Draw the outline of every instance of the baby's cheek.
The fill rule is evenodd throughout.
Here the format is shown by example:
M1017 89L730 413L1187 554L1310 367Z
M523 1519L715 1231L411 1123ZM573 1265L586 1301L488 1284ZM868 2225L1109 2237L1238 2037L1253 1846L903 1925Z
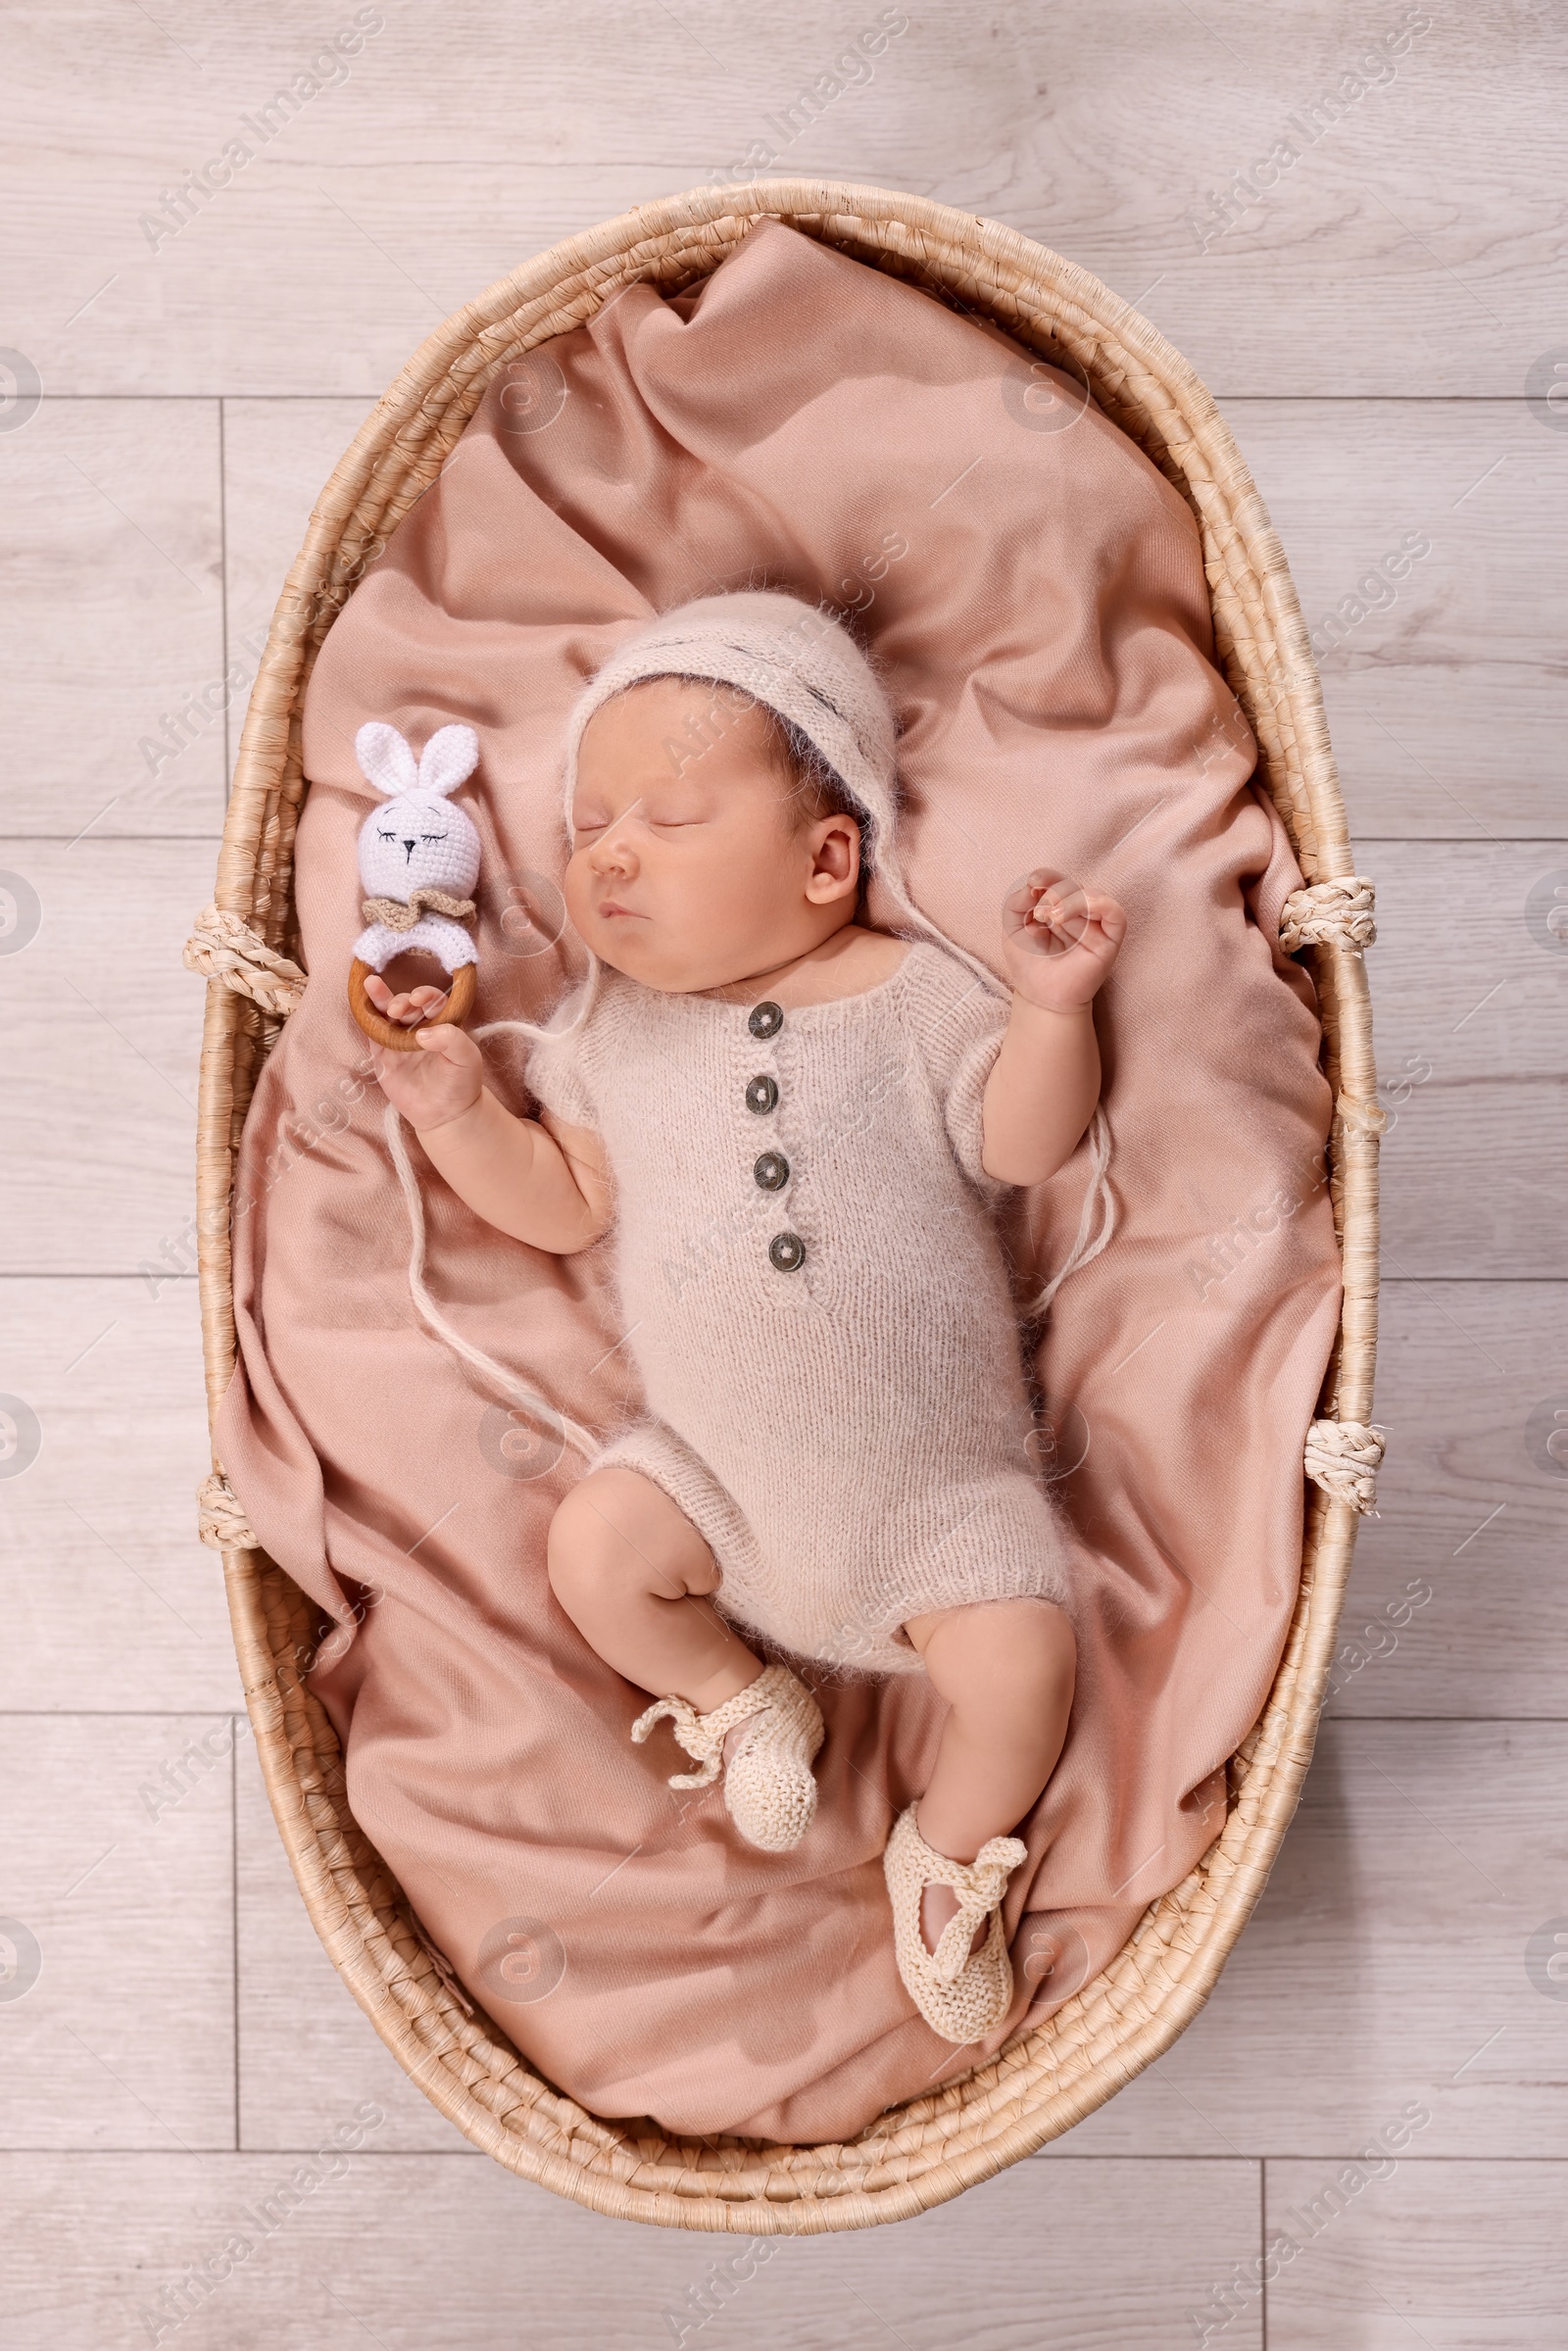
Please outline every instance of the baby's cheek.
M578 852L568 861L563 877L562 890L567 913L575 926L580 927L589 906L589 878L585 853Z
M792 906L800 896L808 868L797 838L781 826L774 835L754 839L724 860L722 872L710 871L703 876L710 897L722 885L725 898L741 902L754 915L767 916Z

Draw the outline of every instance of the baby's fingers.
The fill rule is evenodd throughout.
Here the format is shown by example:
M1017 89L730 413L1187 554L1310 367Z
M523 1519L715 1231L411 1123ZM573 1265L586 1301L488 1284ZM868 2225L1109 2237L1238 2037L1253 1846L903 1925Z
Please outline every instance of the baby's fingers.
M411 1026L437 1010L446 1000L446 992L432 985L423 985L412 991L392 995L384 982L374 978L367 978L366 995L385 1016L400 1025Z
M446 992L427 985L394 998L389 1016L405 1025L413 1025L417 1021L437 1011L446 1000Z
M1081 941L1089 919L1086 894L1073 880L1050 867L1038 867L1016 883L1004 902L1004 925L1017 943L1037 954L1059 955Z
M1113 946L1119 946L1126 934L1128 923L1126 911L1116 901L1105 894L1090 890L1085 893L1087 918L1091 924L1097 924Z
M416 1032L416 1042L420 1051L432 1060L443 1063L471 1077L476 1076L482 1065L479 1049L463 1028L448 1024L422 1028Z
M403 1019L438 1004L444 998L443 990L427 985L394 996L385 979L378 973L368 973L365 982L366 997L374 1007L388 1017Z
M417 1031L416 1042L420 1050L438 1059L455 1062L465 1057L464 1049L469 1042L462 1030L450 1025L426 1025Z

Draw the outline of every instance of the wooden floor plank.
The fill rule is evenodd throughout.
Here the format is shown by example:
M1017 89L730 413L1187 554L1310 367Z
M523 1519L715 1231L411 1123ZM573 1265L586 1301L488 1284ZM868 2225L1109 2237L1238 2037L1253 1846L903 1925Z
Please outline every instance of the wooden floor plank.
M1568 1295L1561 1284L1387 1282L1381 1296L1375 1418L1388 1432L1388 1453L1378 1481L1378 1516L1361 1525L1331 1683L1330 1715L1359 1717L1568 1717L1568 1597L1561 1569L1568 1543Z
M1568 587L1568 435L1545 430L1519 402L1316 402L1252 400L1231 404L1229 417L1286 547L1305 616L1316 638L1330 723L1354 837L1546 841L1568 835L1568 805L1560 789L1561 685L1557 614ZM365 415L360 401L227 401L224 433L229 648L251 667L315 499ZM1510 717L1499 733L1496 701L1505 688Z
M1433 2115L1420 2139L1423 2157L1568 2157L1568 2114L1560 2094L1564 2008L1539 1991L1526 1967L1533 1936L1568 1908L1568 1835L1559 1794L1568 1755L1568 1724L1331 1722L1323 1726L1302 1799L1264 1894L1205 2010L1170 2051L1117 2098L1058 2143L1064 2154L1134 2151L1347 2160L1410 2100L1425 2100Z
M1568 1274L1568 1235L1561 1212L1560 1171L1568 1142L1568 918L1547 929L1547 907L1568 908L1568 853L1556 844L1382 842L1362 861L1378 885L1378 942L1367 954L1381 1096L1392 1121L1381 1148L1383 1268L1396 1277L1524 1277ZM1551 900L1559 875L1564 896Z
M1556 774L1558 669L1552 615L1568 509L1568 436L1546 431L1517 403L1236 402L1230 417L1284 538L1320 662L1353 830L1360 836L1559 838L1568 827ZM56 406L3 444L14 501L29 498L30 575L21 590L6 712L23 755L6 820L11 836L71 836L91 821L95 836L212 829L220 821L214 784L226 718L233 741L273 605L316 497L366 412L360 400L229 401L223 417L228 648L210 591L219 525L216 465L189 463L193 419L212 441L211 404L85 401ZM61 692L80 639L84 602L103 606L90 694ZM115 496L127 480L146 485L150 511L132 525L69 469L77 463L95 470ZM146 605L161 602L168 643L159 679ZM1505 679L1510 724L1499 739L1494 701ZM156 532L173 560L163 564L143 530ZM207 543L186 544L202 519Z
M1424 2133L1411 2139L1409 2156L1346 2170L1292 2161L1268 2166L1267 2213L1280 2268L1268 2295L1268 2343L1274 2351L1397 2351L1422 2341L1446 2351L1558 2351L1568 2333L1568 2243L1561 2225L1568 2178L1560 2165L1525 2161L1494 2164L1423 2162Z
M1560 617L1568 595L1568 433L1548 428L1522 401L1250 401L1228 403L1227 415L1284 544L1317 659L1353 838L1561 838L1568 833L1568 802L1561 785L1562 675Z
M212 851L208 843L29 843L25 870L43 909L37 934L24 952L0 959L0 1075L20 1107L3 1145L11 1206L0 1248L0 1272L133 1273L177 1243L191 1216L190 1145L202 987L180 965L180 947L211 888ZM1557 872L1552 845L1389 844L1376 859L1381 930L1372 970L1377 1042L1393 1127L1384 1145L1385 1270L1423 1280L1568 1275L1557 1171L1568 1149L1568 1105L1561 1007L1568 964L1561 941L1533 935L1526 905ZM1437 954L1432 932L1462 906L1463 958ZM104 903L122 894L141 910L124 935L97 920Z
M212 840L97 842L91 834L78 842L35 841L13 852L41 907L38 928L24 949L0 958L0 1080L9 1105L0 1156L7 1208L0 1237L0 1273L135 1273L188 1242L194 1210L194 1132L204 983L181 966L181 948L213 888L216 855ZM134 921L115 922L108 911L121 904L136 908Z
M867 10L852 24L824 0L778 14L700 4L640 13L617 37L585 39L580 10L474 0L455 40L445 18L390 8L350 59L321 64L324 21L295 0L257 16L187 0L171 24L93 1L70 25L43 13L20 24L11 63L18 91L16 338L55 391L374 395L441 317L549 243L652 198L757 170L906 188L1006 222L1071 256L1148 311L1221 393L1519 395L1531 365L1562 338L1554 288L1562 216L1559 122L1550 102L1553 33L1496 0L1446 17L1391 5L1379 21L1336 0L1272 13L1222 0L1196 14L1177 0L1043 20L1027 0L1003 0L980 38L965 13ZM220 184L179 188L215 158Z
M0 672L0 720L7 747L3 829L9 844L39 835L69 840L90 827L95 837L217 832L221 825L223 710L236 688L224 675L218 404L205 400L47 400L22 426L0 433L0 494L5 514L6 661ZM26 862L11 848L4 862Z
M210 1466L192 1235L142 1278L0 1280L0 1388L21 1399L36 1425L38 1451L28 1467L0 1481L0 1712L220 1712L243 1703L218 1555L196 1539L196 1488Z
M349 2351L373 2340L389 2351L497 2351L498 2345L625 2351L696 2342L703 2351L865 2351L882 2344L936 2351L960 2341L988 2351L1164 2351L1193 2337L1186 2314L1258 2248L1260 2197L1256 2166L1241 2163L1024 2164L947 2206L888 2229L793 2241L654 2229L604 2219L463 2157L383 2155L376 2106L352 2106L299 2155L0 2161L0 2180L20 2250L0 2287L9 2351L115 2351L173 2338L188 2351ZM1226 2351L1259 2351L1255 2312L1230 2329ZM161 2320L184 2313L177 2336L154 2334Z
M225 519L225 593L228 642L233 657L253 678L274 609L290 567L301 547L315 502L366 416L366 403L358 400L233 400L223 403L223 473ZM246 697L239 696L230 714L229 760L237 750Z
M128 1714L115 1716L0 1715L0 1783L6 1792L0 1831L8 1952L0 2013L4 2027L6 2094L0 2113L0 2144L12 2148L140 2148L192 2153L234 2145L231 1727L227 1716Z

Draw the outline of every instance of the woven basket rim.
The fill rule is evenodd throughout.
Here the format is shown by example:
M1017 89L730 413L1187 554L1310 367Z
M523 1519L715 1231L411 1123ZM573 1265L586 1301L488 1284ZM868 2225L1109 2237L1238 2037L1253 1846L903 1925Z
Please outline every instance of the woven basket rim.
M1151 1905L1116 1959L1046 2020L962 2080L889 2112L849 2142L804 2147L666 2134L648 2123L605 2123L555 2089L449 1984L392 1877L348 1811L337 1738L298 1670L315 1629L310 1605L282 1570L256 1549L224 1549L225 1583L246 1695L274 1815L310 1915L344 1980L400 2064L471 2141L522 2176L614 2218L749 2234L811 2233L895 2220L943 2202L1071 2128L1162 2052L1203 2004L1267 1878L1311 1755L1354 1538L1355 1512L1312 1489L1305 1509L1301 1592L1266 1709L1231 1763L1227 1826L1183 1884ZM707 275L759 218L772 217L985 316L1040 355L1083 367L1099 404L1183 492L1201 529L1219 660L1259 742L1261 771L1309 884L1351 874L1349 844L1310 647L1282 551L1230 431L1200 378L1153 325L1086 271L1002 224L906 194L846 183L787 178L662 198L554 246L461 308L426 340L370 412L322 492L277 605L246 716L214 898L278 949L292 939L292 838L302 797L300 708L314 654L367 560L435 476L498 367L588 318L627 282L675 291ZM1328 1160L1346 1287L1323 1408L1349 1421L1369 1419L1376 1340L1377 1153L1370 1006L1361 954L1339 941L1311 949L1336 1108ZM210 1414L215 1418L236 1358L229 1238L235 1151L256 1072L280 1023L215 978L209 983L198 1116L198 1225L204 1352Z

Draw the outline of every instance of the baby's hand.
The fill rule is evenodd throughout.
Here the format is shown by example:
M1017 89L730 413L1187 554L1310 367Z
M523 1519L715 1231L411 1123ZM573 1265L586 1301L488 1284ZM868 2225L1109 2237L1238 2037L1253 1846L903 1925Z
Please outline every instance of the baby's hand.
M1004 902L1004 956L1013 989L1027 1001L1048 1009L1065 1011L1087 1006L1112 968L1126 932L1128 916L1116 901L1102 893L1084 890L1047 866L1034 869Z
M457 1119L477 1101L482 1091L482 1055L471 1038L456 1025L420 1028L415 1053L400 1053L376 1049L372 1054L373 1070L389 1102L418 1132ZM444 1003L444 991L428 986L396 997L378 975L368 975L365 985L367 999L388 1019L404 1024Z

